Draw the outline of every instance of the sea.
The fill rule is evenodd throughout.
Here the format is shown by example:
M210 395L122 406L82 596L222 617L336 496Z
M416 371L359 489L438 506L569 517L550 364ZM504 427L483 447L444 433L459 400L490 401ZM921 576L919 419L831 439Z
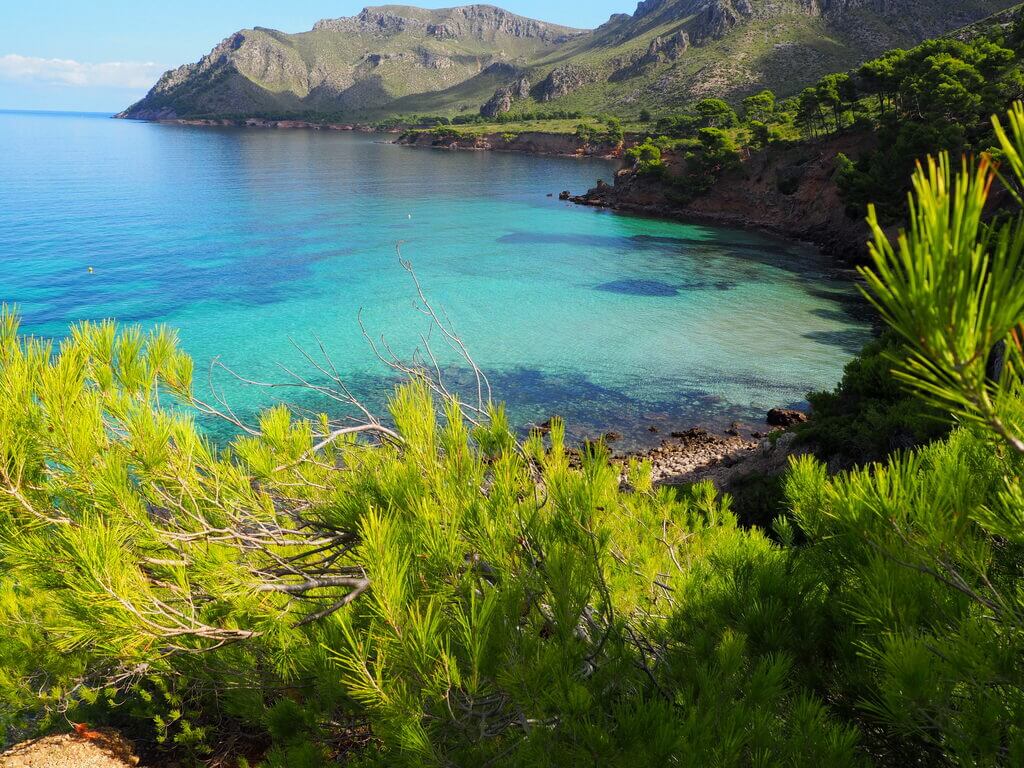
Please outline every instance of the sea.
M442 323L458 337L519 430L559 414L575 440L616 432L624 449L651 446L672 431L700 425L718 431L736 420L755 430L771 407L801 407L808 392L836 387L845 366L871 335L870 320L854 289L815 248L749 231L657 220L574 206L557 198L560 191L583 192L601 178L610 182L619 166L611 161L489 152L451 152L396 146L388 135L321 131L199 127L124 121L97 114L0 112L0 301L18 308L24 333L62 339L78 321L115 319L122 325L171 326L196 362L196 386L205 396L211 385L247 421L282 400L302 411L344 416L345 406L308 388L266 388L249 382L326 384L335 373L368 408L386 414L387 400L403 376L380 357L435 364L450 387L476 401L474 372L424 310L420 289ZM202 426L220 439L230 437L230 427L206 419Z

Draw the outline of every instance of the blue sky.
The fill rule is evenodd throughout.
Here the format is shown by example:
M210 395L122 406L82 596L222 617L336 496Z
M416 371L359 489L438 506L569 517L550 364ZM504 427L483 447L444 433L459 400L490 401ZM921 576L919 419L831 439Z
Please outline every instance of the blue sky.
M353 15L366 5L385 3L359 0L181 0L175 2L127 0L39 0L11 2L0 13L0 109L38 109L116 112L142 96L163 70L198 59L225 37L239 29L258 25L294 32L307 30L320 18ZM604 22L612 13L633 12L637 0L490 0L511 11L543 20L579 27L594 27ZM445 7L464 3L453 1L412 0L411 4L427 7Z

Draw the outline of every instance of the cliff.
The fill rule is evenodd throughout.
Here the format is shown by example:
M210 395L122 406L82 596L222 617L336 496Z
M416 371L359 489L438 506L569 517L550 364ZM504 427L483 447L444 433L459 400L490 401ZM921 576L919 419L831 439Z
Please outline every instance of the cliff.
M815 243L826 252L844 261L855 263L864 261L869 231L863 219L847 215L835 178L835 162L838 154L856 155L870 148L875 140L874 133L841 134L828 140L786 145L773 145L762 151L746 154L739 168L724 174L708 192L690 201L683 201L670 184L655 176L646 176L629 169L620 170L613 185L601 184L583 195L570 198L575 203L647 215L767 230L788 237ZM670 154L665 157L669 168L678 167L678 159Z

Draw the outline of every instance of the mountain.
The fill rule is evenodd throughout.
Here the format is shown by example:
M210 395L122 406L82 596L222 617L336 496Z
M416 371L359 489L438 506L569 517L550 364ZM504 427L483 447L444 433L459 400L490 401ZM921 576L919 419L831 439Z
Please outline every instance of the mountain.
M596 30L579 30L528 19L485 4L429 11L400 5L365 8L358 16L319 21L309 33L289 34L259 27L234 33L198 62L166 72L147 96L118 116L141 119L278 116L370 120L398 114L497 114L525 105L542 104L549 110L632 113L644 108L661 111L709 95L733 99L767 86L786 96L826 73L844 70L887 49L910 45L971 23L1012 5L1012 0L642 0L633 14L617 14Z

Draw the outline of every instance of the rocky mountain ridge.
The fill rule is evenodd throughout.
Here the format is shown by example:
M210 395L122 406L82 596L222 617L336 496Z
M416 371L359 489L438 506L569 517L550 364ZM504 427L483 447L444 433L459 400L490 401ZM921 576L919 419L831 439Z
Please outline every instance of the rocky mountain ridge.
M573 30L518 16L495 6L483 5L470 5L433 12L405 6L386 6L364 9L357 16L321 20L314 25L313 31L327 31L354 34L379 33L385 35L394 35L409 31L418 31L439 40L450 40L465 37L472 37L482 40L493 40L502 35L519 38L539 39L545 42L564 42L576 35L584 34L583 30Z
M584 31L525 18L488 4L433 10L394 5L367 8L355 16L319 21L311 31L294 35L257 27L230 35L199 62L168 71L145 98L119 116L142 119L233 117L371 120L399 114L483 114L490 117L535 103L543 109L628 113L641 109L668 110L709 94L735 100L764 86L786 95L826 72L845 69L888 48L909 45L981 19L1013 4L1005 0L641 0L633 14L617 14L596 30Z

